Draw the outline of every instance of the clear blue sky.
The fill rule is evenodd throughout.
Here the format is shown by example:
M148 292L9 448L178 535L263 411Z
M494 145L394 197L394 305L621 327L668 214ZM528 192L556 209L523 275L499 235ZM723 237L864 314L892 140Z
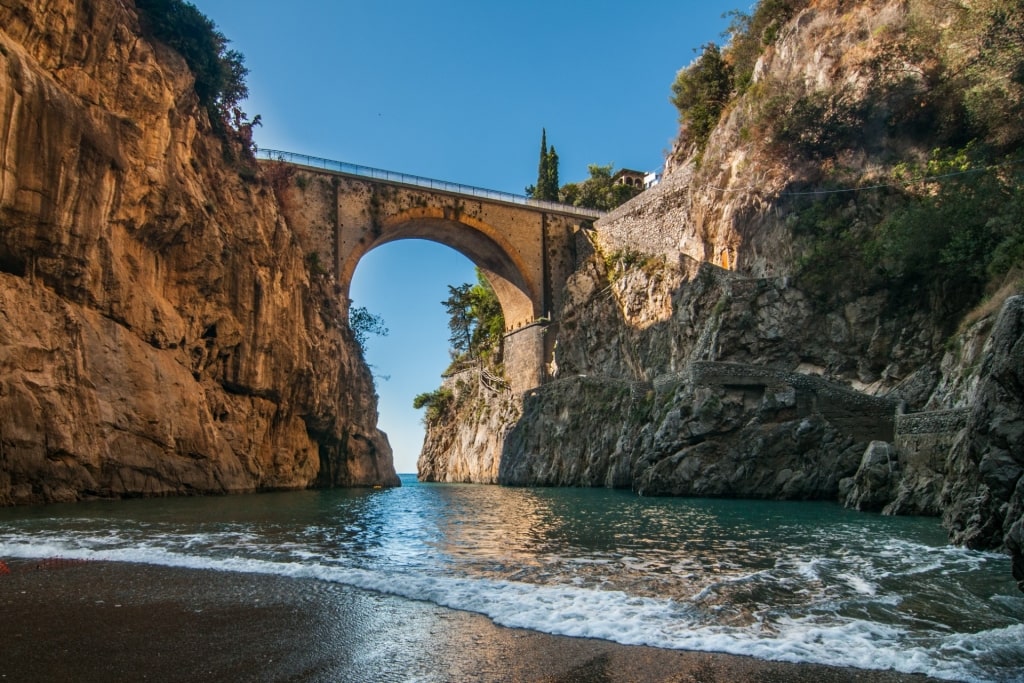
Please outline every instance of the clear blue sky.
M574 2L526 0L520 2L379 0L291 0L192 0L246 57L250 97L244 108L264 121L254 137L260 147L301 153L518 194L535 181L542 127L559 154L561 182L585 180L591 162L641 170L659 169L677 131L676 112L668 100L675 73L695 58L695 50L707 41L718 41L728 22L722 15L733 8L749 11L752 0ZM382 429L389 434L398 472L413 472L423 437L420 412L411 408L413 395L435 389L449 360L447 322L441 302L447 295L447 285L474 280L473 264L453 250L421 240L390 243L368 254L359 265L351 291L353 301L382 316L391 334L370 340L368 358L377 376Z

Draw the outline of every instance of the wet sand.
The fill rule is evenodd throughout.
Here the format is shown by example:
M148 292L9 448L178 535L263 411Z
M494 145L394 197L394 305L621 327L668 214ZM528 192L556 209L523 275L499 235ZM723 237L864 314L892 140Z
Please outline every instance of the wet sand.
M10 574L0 574L0 681L366 681L604 683L629 682L867 682L926 681L932 679L884 672L770 662L744 657L618 645L603 641L563 637L495 626L486 617L314 580L112 563L8 561Z

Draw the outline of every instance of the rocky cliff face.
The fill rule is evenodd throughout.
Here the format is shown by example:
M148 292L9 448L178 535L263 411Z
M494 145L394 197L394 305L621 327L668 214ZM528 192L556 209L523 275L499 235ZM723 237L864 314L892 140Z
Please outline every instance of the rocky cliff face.
M805 189L839 167L854 169L868 178L879 171L874 157L862 150L826 161L775 142L772 118L788 113L765 106L776 100L790 104L807 95L842 93L844 101L872 99L879 77L868 65L886 49L889 40L899 44L911 15L910 3L900 0L868 0L852 4L836 0L812 0L791 22L779 27L777 39L766 47L754 70L754 85L727 108L704 149L697 151L684 133L680 135L667 161L664 182L613 212L601 225L601 242L609 252L628 250L675 260L677 253L761 278L790 272L799 252L786 218L791 207L779 197L787 191ZM854 134L880 142L880 148L900 147L900 156L919 154L913 146L860 128ZM892 67L914 77L907 90L914 92L924 87L915 65L900 63ZM825 125L828 112L824 112L813 123ZM816 134L821 131L801 130L795 133ZM855 197L858 204L867 198Z
M428 409L427 431L417 466L418 480L432 482L473 483L498 484L499 468L504 441L511 425L515 424L520 414L520 402L504 382L498 380L480 365L455 374L445 379L440 391L441 401Z
M869 64L896 42L917 3L875 1L852 4L821 0L796 15L758 62L752 89L730 107L702 152L681 144L664 181L597 223L593 254L582 259L569 281L559 321L553 381L523 397L522 415L504 441L499 470L500 483L628 487L648 494L837 499L853 508L899 514L941 514L954 542L1012 551L1018 580L1024 580L1022 545L1024 446L1021 376L1020 273L1012 274L972 323L961 322L966 310L957 290L938 296L878 280L821 287L821 280L795 277L801 258L813 257L797 232L796 198L785 191L840 177L855 183L886 173L884 163L927 156L927 141L889 136L876 121L858 132L869 142L838 157L795 154L765 138L763 108L773 90L831 103L822 116L879 95ZM853 232L885 209L885 198L857 193L820 216ZM924 92L923 70L893 68L901 76L901 92L911 99ZM883 92L884 108L900 104ZM795 147L818 143L801 137Z
M1016 296L1007 300L994 322L974 367L955 367L952 376L973 378L970 389L956 404L967 407L965 424L955 432L955 440L949 449L943 470L942 509L944 521L951 531L953 541L977 548L1006 547L1014 557L1014 576L1024 591L1024 444L1024 296Z
M192 77L179 54L142 36L131 2L8 2L0 5L0 454L0 505L91 497L226 492L328 485L397 484L385 435L377 430L372 380L342 319L329 282L306 267L304 245L280 214L271 187L254 171L225 162L225 143L214 136L192 89Z
M823 313L812 306L806 294L783 278L748 278L682 257L675 267L656 259L637 265L614 260L608 273L602 260L594 257L569 282L575 306L564 309L557 353L559 379L524 398L524 416L507 438L501 464L501 482L628 487L649 494L836 499L841 481L854 475L869 441L892 438L897 395L881 398L851 390L846 383L821 378L844 375L881 384L888 357L873 358L868 350L878 331L871 301L859 301L840 313Z
M522 416L509 431L500 456L499 483L515 485L603 486L633 489L643 494L838 500L858 510L942 516L954 542L977 548L1005 548L1013 554L1018 582L1024 580L1021 528L1024 521L1024 384L1021 380L1024 297L1014 296L944 343L935 325L919 311L895 316L878 296L856 298L838 311L815 308L807 294L783 278L747 278L704 264L631 266L602 279L603 261L594 257L573 276L557 348L559 378L523 397Z

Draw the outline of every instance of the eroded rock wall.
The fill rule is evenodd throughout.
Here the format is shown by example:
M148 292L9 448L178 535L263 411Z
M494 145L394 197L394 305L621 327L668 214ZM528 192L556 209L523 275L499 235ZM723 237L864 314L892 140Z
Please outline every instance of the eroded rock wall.
M435 482L496 484L506 435L521 413L521 401L509 389L507 385L493 377L481 367L474 367L446 378L441 388L447 397L443 405L438 405L435 412L428 410L424 443L417 464L418 480Z
M373 383L338 309L332 282L307 267L304 245L282 217L270 186L252 166L224 161L241 156L215 136L193 92L191 73L177 52L143 37L131 2L14 1L0 5L0 505L90 497L220 492L330 485L397 484L385 435L377 430Z
M683 256L670 260L650 256L638 263L615 257L594 257L586 261L568 281L567 305L562 309L556 353L557 376L583 374L616 377L633 381L652 381L657 377L687 370L696 361L730 361L827 376L869 393L896 391L917 409L925 405L940 376L936 354L941 353L946 337L930 323L927 313L918 309L892 310L886 292L853 297L837 309L820 306L811 294L786 277L749 277Z
M681 379L663 381L651 388L603 379L581 377L552 383L524 400L524 416L508 436L501 463L501 483L518 485L600 486L630 488L644 495L673 495L794 499L835 499L841 481L855 472L868 438L853 435L829 415L800 406L806 397L790 385L700 385Z
M977 548L1007 547L1014 559L1014 576L1024 591L1024 443L1024 296L1016 296L1007 300L996 318L977 367L964 369L963 374L977 376L977 382L967 401L969 408L965 426L948 452L945 484L942 494L943 520L950 529L953 541Z
M845 270L842 252L822 260L850 279L795 279L801 257L816 258L797 229L796 195L844 177L859 186L888 181L894 162L926 160L934 144L922 128L912 140L885 121L888 106L902 103L873 80L899 73L898 95L912 99L928 91L922 73L900 62L900 37L910 24L913 3L879 0L856 3L815 0L783 28L757 64L752 87L732 102L702 151L682 136L662 182L597 222L592 255L578 263L558 312L553 381L523 396L523 416L508 433L501 457L498 481L509 484L629 487L648 494L834 499L861 510L942 516L954 542L1013 552L1017 578L1024 581L1022 383L1019 268L985 308L966 313L971 303L953 286L927 291L894 278L857 278L877 264L856 261ZM874 112L857 131L858 144L840 146L836 157L770 141L766 101L786 102L803 95L869 107ZM815 219L852 231L883 215L886 207L874 194L856 192L832 204ZM702 376L694 369L725 362L737 372ZM946 8L936 6L927 20L940 20ZM889 63L886 71L871 67L877 60Z
M891 310L883 296L859 297L837 311L817 308L805 293L783 278L746 278L682 259L680 268L649 262L609 274L595 257L572 277L556 354L559 379L525 395L522 417L508 434L501 457L499 482L514 485L604 486L629 488L645 494L839 500L858 510L942 516L954 543L1012 552L1017 581L1024 581L1022 526L1024 522L1024 356L1024 296L1012 296L949 338L922 312Z
M852 390L842 377L895 387L900 381L884 374L892 364L891 354L867 352L881 322L873 300L861 301L840 313L823 312L785 278L750 278L683 257L673 266L658 258L627 264L592 258L569 282L570 303L562 312L562 331L555 351L559 379L525 396L523 416L506 441L501 466L501 483L627 487L647 494L816 499L837 499L842 481L854 475L870 440L892 439L897 396L883 399ZM898 337L916 334L911 321L903 321Z

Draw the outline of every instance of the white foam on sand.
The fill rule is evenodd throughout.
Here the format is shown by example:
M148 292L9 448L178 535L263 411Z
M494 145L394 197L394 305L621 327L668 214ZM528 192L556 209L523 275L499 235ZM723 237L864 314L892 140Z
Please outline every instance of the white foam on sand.
M0 558L61 558L141 563L183 568L253 573L323 580L488 616L498 625L535 630L551 634L601 639L624 644L746 655L768 660L809 663L925 674L941 679L1024 681L1024 674L1014 665L1024 661L1024 624L974 634L936 633L928 637L910 634L899 627L831 613L795 617L778 614L762 615L746 626L719 625L693 602L631 596L623 592L568 585L538 585L523 582L347 567L324 563L312 557L291 561L205 556L161 548L158 543L120 547L102 539L77 538L72 542L54 537L24 541L0 537ZM871 594L869 584L851 575L844 577L860 595Z

